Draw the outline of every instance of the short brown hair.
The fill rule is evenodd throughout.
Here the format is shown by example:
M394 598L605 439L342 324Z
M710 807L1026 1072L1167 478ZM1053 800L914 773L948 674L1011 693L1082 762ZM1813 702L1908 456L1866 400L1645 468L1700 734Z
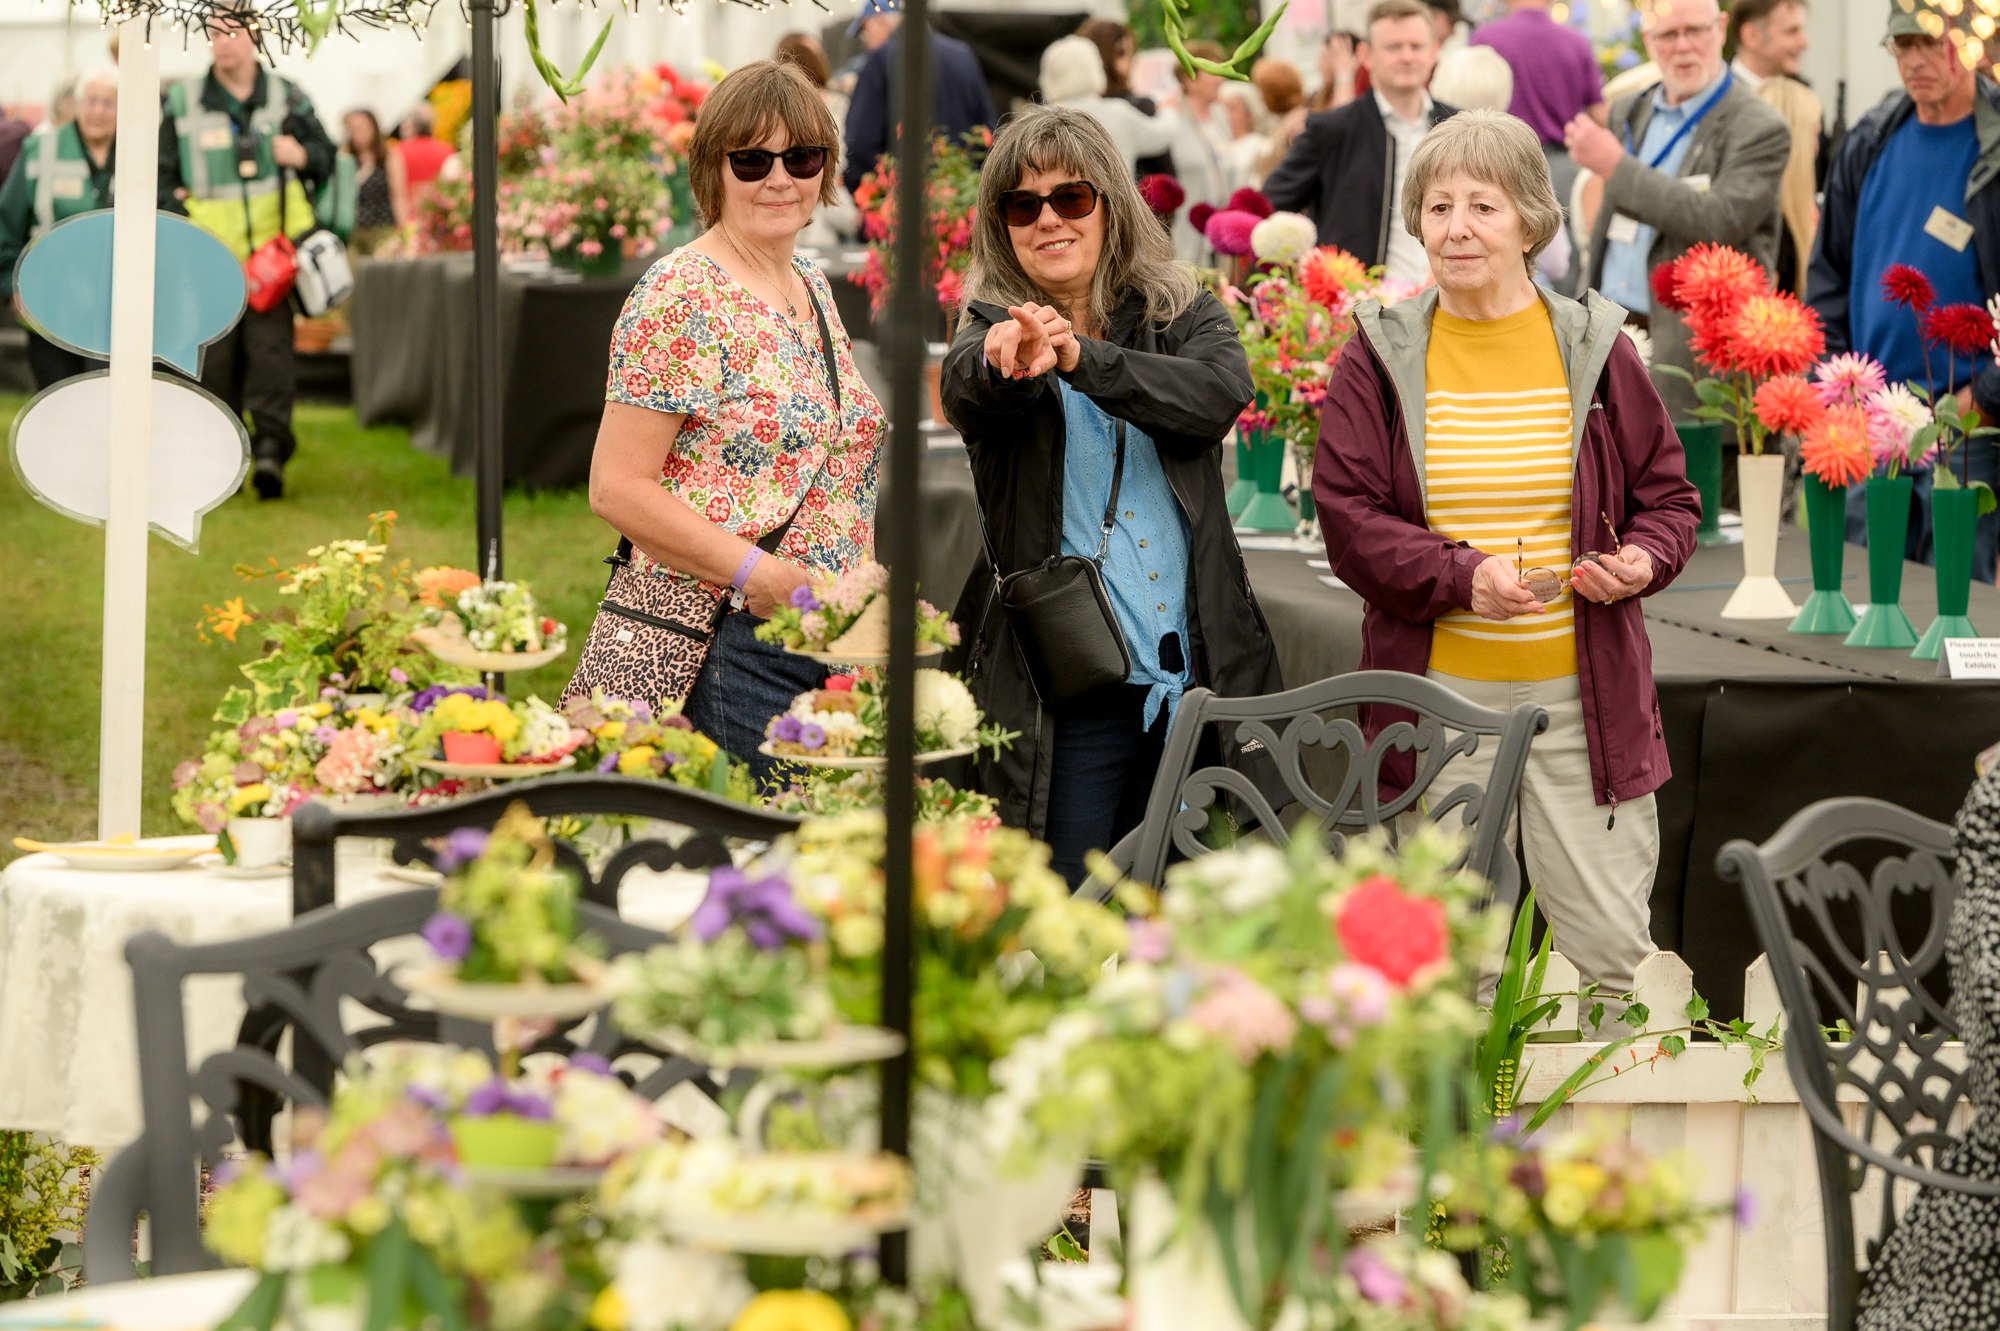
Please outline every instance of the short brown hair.
M812 83L818 88L824 89L830 81L832 71L828 60L818 42L807 33L794 32L784 35L777 44L775 58L780 61L789 61L798 65Z
M1117 71L1116 62L1127 42L1132 41L1132 32L1128 25L1112 20L1093 18L1084 21L1076 30L1076 34L1091 41L1098 47L1106 73L1106 96L1122 96L1131 92L1129 80Z
M1789 4L1805 5L1805 0L1735 0L1728 8L1728 39L1731 44L1739 42L1743 25L1765 20L1778 10Z
M1372 38L1372 28L1377 22L1419 18L1429 24L1431 11L1429 6L1419 0L1377 0L1368 13L1364 31Z
M713 227L719 218L723 194L722 172L725 153L758 146L776 130L783 130L792 146L826 147L829 153L819 181L819 202L830 205L835 199L842 136L829 109L806 75L790 61L763 60L738 67L718 83L703 101L688 148L689 183L705 227Z
M1286 116L1304 101L1303 82L1297 67L1287 60L1275 57L1264 57L1254 63L1251 73L1251 80L1258 90L1266 108L1273 116Z

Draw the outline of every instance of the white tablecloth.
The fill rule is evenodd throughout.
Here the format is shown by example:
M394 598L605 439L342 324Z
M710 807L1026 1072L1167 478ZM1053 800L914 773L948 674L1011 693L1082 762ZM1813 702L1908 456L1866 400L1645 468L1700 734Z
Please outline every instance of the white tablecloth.
M129 938L156 929L179 942L217 941L285 927L290 919L290 874L258 878L230 877L215 863L146 874L73 869L49 854L19 859L0 872L0 1127L47 1132L66 1142L114 1151L136 1138L141 1128L132 991L123 949ZM184 988L190 1064L233 1043L244 1011L239 980L204 976ZM641 867L625 879L620 911L633 921L664 930L680 923L699 902L705 879L685 872L656 875ZM368 843L342 844L336 881L341 904L413 886L384 875L389 863Z
M88 1287L66 1294L13 1304L0 1314L0 1331L59 1331L68 1324L105 1328L109 1331L209 1331L237 1308L254 1284L257 1273L245 1270L221 1270Z

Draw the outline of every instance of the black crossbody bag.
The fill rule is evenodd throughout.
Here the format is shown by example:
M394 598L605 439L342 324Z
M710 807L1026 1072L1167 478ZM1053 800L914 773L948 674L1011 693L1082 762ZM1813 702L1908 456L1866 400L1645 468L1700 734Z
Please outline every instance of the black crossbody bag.
M996 593L1043 705L1066 703L1102 686L1125 682L1133 671L1130 653L1103 582L1102 567L1114 526L1126 452L1126 423L1117 419L1114 476L1101 524L1100 542L1094 557L1057 554L1032 567L1002 577L988 536L988 557L994 568Z

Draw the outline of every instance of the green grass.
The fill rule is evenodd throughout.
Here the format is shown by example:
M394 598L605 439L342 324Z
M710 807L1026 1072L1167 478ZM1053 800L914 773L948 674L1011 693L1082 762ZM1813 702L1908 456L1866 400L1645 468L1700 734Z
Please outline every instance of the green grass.
M360 429L350 409L303 404L295 414L300 450L288 469L286 498L267 503L242 493L204 517L197 555L158 539L150 541L143 828L148 835L184 832L169 807L171 769L201 751L213 708L257 644L200 643L194 632L204 606L238 595L267 608L277 601L270 581L246 582L233 572L236 564L295 563L307 548L331 539L365 536L368 513L391 508L399 514L390 557L471 566L476 556L473 484L452 476L445 462L413 450L401 428ZM34 501L9 468L0 470L0 603L7 629L0 633L0 833L0 862L12 857L11 836L61 837L91 834L95 828L103 563L102 531L62 516ZM615 532L590 513L582 491L508 496L505 506L506 574L529 582L549 612L570 626L572 644L580 645L603 585ZM574 652L550 666L509 679L513 691L555 699L574 664ZM0 439L25 400L0 394Z

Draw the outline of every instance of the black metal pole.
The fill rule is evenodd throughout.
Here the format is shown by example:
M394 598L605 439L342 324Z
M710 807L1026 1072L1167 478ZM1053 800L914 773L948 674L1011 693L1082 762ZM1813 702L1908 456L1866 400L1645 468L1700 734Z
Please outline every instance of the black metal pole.
M925 241L931 95L927 34L927 0L904 0L899 56L895 274L887 328L891 430L887 474L876 523L878 554L888 568L891 633L887 725L885 889L885 924L882 989L882 1024L912 1039L914 974L912 835L914 824L914 695L917 543L920 524L918 484L923 445L920 433L928 303L936 300L926 276ZM908 1156L914 1048L882 1065L881 1132L883 1149ZM884 1236L880 1260L884 1278L895 1285L908 1283L907 1236L898 1232Z
M473 398L478 556L477 572L488 578L502 577L502 500L504 480L501 444L501 384L498 293L497 191L498 187L497 131L498 71L494 42L494 22L497 11L507 0L467 0L471 27L471 76L473 143L473 181L474 335Z

